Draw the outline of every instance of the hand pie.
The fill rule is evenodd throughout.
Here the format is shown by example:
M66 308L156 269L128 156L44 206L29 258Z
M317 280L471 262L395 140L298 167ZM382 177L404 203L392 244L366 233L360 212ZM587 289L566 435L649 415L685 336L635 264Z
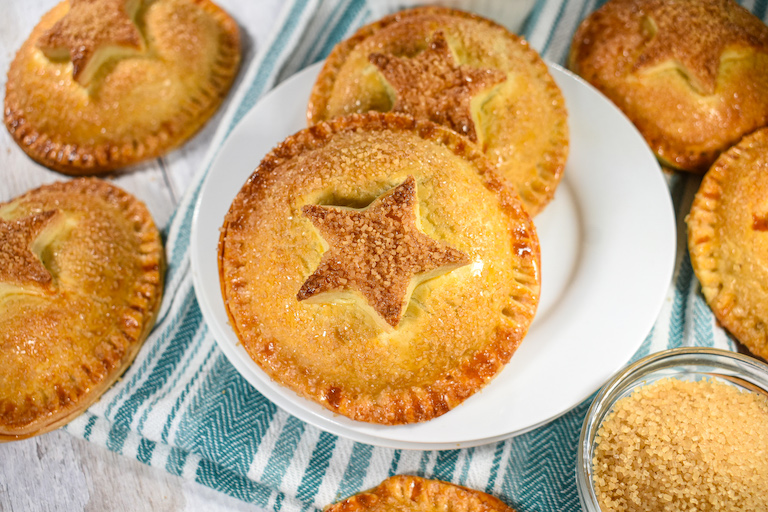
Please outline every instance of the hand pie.
M424 421L443 414L483 387L505 366L524 337L538 305L540 285L540 251L533 223L512 189L499 180L485 156L466 139L441 126L403 115L372 113L323 122L290 137L267 155L234 200L222 226L219 247L219 270L223 298L233 330L250 356L271 378L332 411L360 421L391 425Z
M153 326L163 287L164 259L160 236L146 207L131 195L106 182L91 178L43 186L0 206L0 368L0 441L19 439L47 432L67 423L95 401L123 372L132 361Z
M236 76L241 57L238 25L221 9L207 0L71 0L61 2L43 17L16 55L8 73L5 103L5 124L14 139L31 158L50 168L71 175L100 174L161 155L182 143L199 129L218 108Z
M664 165L682 170L704 174L720 153L757 128L768 124L768 29L763 22L731 0L611 0L584 20L573 37L569 61L570 68L600 90L628 116Z
M438 7L426 7L400 12L361 28L352 37L336 46L329 56L312 91L308 108L309 124L345 115L370 111L399 112L445 125L466 136L479 145L490 160L498 165L500 174L515 185L529 213L536 216L552 198L563 173L568 151L567 115L563 97L540 57L525 41L489 20L465 12Z
M701 284L703 295L720 323L755 355L768 359L768 228L768 128L755 132L721 155L704 177L687 219L689 248L692 266Z
M323 512L386 512L390 511L423 512L445 511L462 512L480 511L489 512L514 512L514 510L497 498L486 493L442 481L425 479L417 476L398 475L386 479L375 488L358 494L325 508Z

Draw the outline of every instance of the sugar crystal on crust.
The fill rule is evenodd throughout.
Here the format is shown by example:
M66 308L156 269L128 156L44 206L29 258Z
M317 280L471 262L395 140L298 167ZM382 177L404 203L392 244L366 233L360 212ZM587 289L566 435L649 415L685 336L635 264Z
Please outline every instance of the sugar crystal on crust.
M138 28L132 19L141 4L141 0L70 0L70 11L41 36L37 43L38 47L51 59L69 58L73 65L73 78L83 86L88 86L99 67L111 57L138 52L144 50L144 43Z
M404 183L381 196L363 210L314 205L304 205L303 211L331 247L322 257L317 269L304 283L297 294L298 300L304 300L324 292L353 289L361 293L371 307L392 327L398 326L412 289L412 282L416 276L439 270L444 272L470 262L465 253L430 238L417 227L416 182L410 175Z
M449 46L442 31L436 31L427 49L412 58L403 58L388 54L372 53L368 58L381 72L387 81L396 92L397 98L392 111L409 114L415 117L427 119L449 127L476 142L477 135L470 109L470 102L473 96L506 80L506 74L496 69L482 69L457 64Z
M36 238L58 213L56 210L50 210L16 220L6 220L0 219L0 283L25 286L31 284L49 288L52 279L51 275L36 254L31 250L31 246Z
M763 24L731 0L718 0L706 2L671 2L660 0L645 2L641 9L645 14L643 19L644 31L647 41L634 65L635 71L652 68L669 61L677 63L682 67L681 71L694 89L703 94L713 94L716 88L717 77L723 55L727 48L749 48L754 46L768 49L768 32ZM635 15L635 10L629 10L628 15Z

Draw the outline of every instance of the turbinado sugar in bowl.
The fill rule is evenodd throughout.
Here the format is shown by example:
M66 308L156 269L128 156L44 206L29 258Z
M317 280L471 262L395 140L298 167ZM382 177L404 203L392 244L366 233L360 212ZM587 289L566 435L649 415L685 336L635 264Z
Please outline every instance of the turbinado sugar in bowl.
M630 395L618 400L598 430L593 465L595 491L602 511L768 511L768 399L765 395L744 390L723 382L707 380L688 381L666 378L635 389Z

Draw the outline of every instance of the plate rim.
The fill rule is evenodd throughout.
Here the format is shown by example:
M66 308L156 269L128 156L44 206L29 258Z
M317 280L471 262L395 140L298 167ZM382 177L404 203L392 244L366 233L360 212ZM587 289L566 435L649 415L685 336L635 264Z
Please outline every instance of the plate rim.
M565 409L523 428L486 437L434 443L397 439L359 431L324 417L328 415L338 416L270 379L253 360L244 361L237 350L238 341L233 345L226 337L231 336L236 337L228 322L223 327L214 312L202 276L200 246L200 219L203 199L214 178L217 165L223 158L228 144L232 142L234 134L248 126L249 119L258 113L261 105L269 102L276 96L306 80L312 83L322 64L319 62L298 72L262 96L229 132L222 141L206 175L201 182L198 196L195 200L190 235L190 255L193 286L203 316L217 345L245 380L261 394L287 413L322 430L360 442L389 448L438 450L471 447L499 441L522 434L548 423L570 411L603 386L602 382ZM558 84L557 75L562 75L561 79L572 80L595 94L615 112L619 114L640 139L658 171L658 180L665 190L666 203L662 209L667 212L667 263L663 281L666 285L657 290L655 306L644 312L647 316L643 324L648 327L633 346L633 352L639 348L658 317L673 276L677 245L677 229L672 199L658 163L637 130L620 110L584 80L558 65L547 62ZM377 432L404 426L389 427L360 423L359 428L368 428ZM286 405L274 387L281 388L294 396ZM608 372L606 379L629 361L631 353L622 363ZM256 382L266 385L267 390L254 383L253 370L262 375ZM217 285L214 297L223 304L220 289ZM247 179L264 156L260 155L246 178ZM416 427L435 422L437 419L414 425ZM566 104L569 112L569 125L572 121L570 105ZM218 266L214 271L218 283ZM567 170L564 175L564 181L569 179ZM322 408L319 414L311 408ZM215 247L208 250L215 252Z

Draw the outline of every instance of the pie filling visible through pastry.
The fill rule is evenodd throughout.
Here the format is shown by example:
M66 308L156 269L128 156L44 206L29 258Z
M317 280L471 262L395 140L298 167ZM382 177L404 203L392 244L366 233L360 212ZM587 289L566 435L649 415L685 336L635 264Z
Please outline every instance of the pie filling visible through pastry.
M153 325L162 294L164 261L160 236L146 207L132 196L112 185L96 179L81 179L43 186L0 206L0 368L0 441L18 439L50 431L68 422L96 400L119 376L131 362Z
M496 176L492 166L474 144L448 129L403 115L368 113L322 123L291 136L266 157L235 198L224 221L219 242L219 270L223 297L232 328L250 356L271 378L332 411L362 421L391 425L424 421L443 414L480 389L504 367L527 332L538 304L540 251L533 223L512 189Z
M369 206L361 210L317 205L305 205L301 210L319 231L330 247L323 255L317 269L306 280L297 294L298 300L307 300L316 297L318 302L330 302L335 298L327 294L349 291L362 294L364 300L357 302L362 307L371 309L371 317L383 327L397 327L417 281L426 280L459 266L468 264L469 260L466 254L430 238L419 229L416 186L413 176L408 176L405 182L374 200Z
M183 142L200 128L216 110L229 89L239 68L240 44L238 26L228 14L208 0L64 0L46 13L17 53L8 72L4 114L6 126L16 142L31 158L52 169L71 175L104 173L137 162L159 156Z
M539 55L522 39L489 20L465 12L439 7L423 7L399 12L363 27L333 49L317 79L310 97L307 116L310 124L354 113L373 111L403 113L447 126L477 143L498 168L499 173L515 185L524 204L533 216L540 212L553 197L562 175L567 157L569 140L566 109L562 94Z

